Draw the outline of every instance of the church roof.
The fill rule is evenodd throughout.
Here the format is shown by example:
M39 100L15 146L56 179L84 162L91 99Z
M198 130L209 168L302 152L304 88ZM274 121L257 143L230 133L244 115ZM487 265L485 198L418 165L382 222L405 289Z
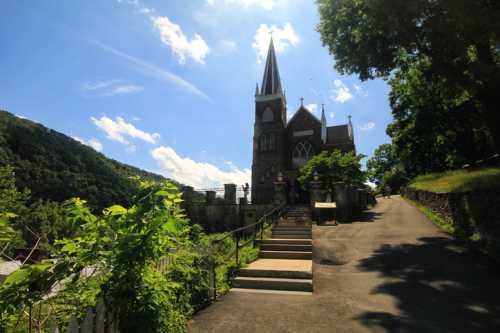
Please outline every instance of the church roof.
M309 117L313 119L317 122L321 123L319 119L309 110L303 105L302 104L299 108L292 116L288 121L287 124L288 127L300 113L304 113L305 114Z
M349 126L350 125L346 124L344 125L340 125L327 127L327 144L336 144L341 143L350 142L351 140L349 133Z
M277 61L272 36L271 39L266 62L266 66L264 71L264 75L261 88L261 95L266 95L281 94L282 92L281 82L279 74Z

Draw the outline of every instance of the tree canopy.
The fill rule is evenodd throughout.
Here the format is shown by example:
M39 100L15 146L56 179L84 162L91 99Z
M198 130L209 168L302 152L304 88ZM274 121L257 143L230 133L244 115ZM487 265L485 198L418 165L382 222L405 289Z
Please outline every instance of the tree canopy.
M327 187L331 187L334 182L345 182L346 184L361 185L366 181L365 173L361 169L361 160L366 156L362 155L357 155L353 152L343 153L339 150L335 150L331 152L324 151L310 159L300 170L301 175L299 176L298 180L303 187L307 187L310 182L314 180L316 174Z
M362 80L381 78L386 79L391 87L390 102L394 119L387 132L393 139L395 154L411 177L421 173L444 170L487 157L500 150L500 114L497 109L497 92L500 82L500 2L492 0L414 0L410 1L388 0L317 0L321 19L318 28L323 43L335 58L335 69L344 74L357 74Z

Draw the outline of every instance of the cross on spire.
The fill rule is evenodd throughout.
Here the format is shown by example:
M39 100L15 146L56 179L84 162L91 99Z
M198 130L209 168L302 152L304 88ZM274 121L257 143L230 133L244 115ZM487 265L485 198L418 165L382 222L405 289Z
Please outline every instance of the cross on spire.
M304 98L302 97L300 98L301 104L302 107L303 105Z
M280 79L275 51L274 46L272 35L271 35L269 47L263 79L261 87L261 95L264 95L282 94L281 80Z

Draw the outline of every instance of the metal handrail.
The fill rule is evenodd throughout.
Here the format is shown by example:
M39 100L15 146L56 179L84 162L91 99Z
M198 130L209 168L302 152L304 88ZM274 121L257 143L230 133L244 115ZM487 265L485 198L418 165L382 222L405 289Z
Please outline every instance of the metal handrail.
M225 236L219 239L213 241L217 242L221 241L238 232L240 232L256 226L266 221L267 217L284 208L286 204L282 204L282 205L274 207L269 211L262 216L260 217L258 221L252 224L234 229L228 232L227 231Z
M221 242L229 237L234 237L235 243L235 247L233 251L229 254L228 259L235 255L236 266L239 267L239 249L253 242L253 247L255 247L257 238L257 234L260 233L260 238L262 241L264 229L264 225L267 221L268 217L280 212L286 205L282 204L274 207L259 218L257 222L251 224L246 226L240 227L230 231L223 237L219 239L213 240L211 246ZM210 275L210 284L212 288L212 298L214 302L217 297L217 280L215 274L216 265L212 259L211 264ZM249 229L253 227L253 232L251 237L247 241L240 245L240 234L244 231Z

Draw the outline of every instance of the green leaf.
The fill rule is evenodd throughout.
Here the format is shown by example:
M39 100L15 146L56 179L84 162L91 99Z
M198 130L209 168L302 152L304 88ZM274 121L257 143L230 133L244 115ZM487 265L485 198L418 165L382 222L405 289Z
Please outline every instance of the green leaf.
M113 206L106 208L103 213L108 216L116 216L123 215L127 213L127 209L120 205L113 205Z

